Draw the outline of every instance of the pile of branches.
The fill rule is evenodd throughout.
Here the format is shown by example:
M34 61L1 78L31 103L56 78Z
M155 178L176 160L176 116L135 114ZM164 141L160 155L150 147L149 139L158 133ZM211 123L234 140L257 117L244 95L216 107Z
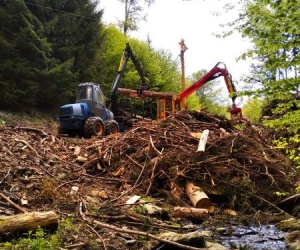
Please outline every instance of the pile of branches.
M252 214L258 210L279 212L277 205L281 198L273 193L277 192L293 194L297 176L288 158L279 151L272 148L272 144L262 136L262 130L249 124L234 124L222 116L213 115L202 111L183 111L159 121L139 121L130 131L103 137L94 137L90 139L65 137L56 135L56 128L49 130L47 126L37 127L30 123L23 123L19 121L8 122L0 127L0 215L10 216L17 213L30 214L29 211L54 211L62 217L68 217L79 213L82 219L74 222L79 229L77 235L71 233L64 236L64 242L71 245L75 242L86 241L86 235L93 234L101 238L91 225L97 224L101 228L109 228L101 231L105 238L110 238L110 245L116 245L116 237L112 237L109 230L128 233L120 226L127 220L129 225L144 225L145 217L136 214L132 209L128 210L128 201L135 196L150 196L155 203L164 203L160 206L191 206L191 202L185 192L186 182L192 182L203 189L212 202L223 208L227 207L243 213ZM204 152L197 149L204 130L210 130ZM148 232L134 232L138 235L149 236ZM99 224L101 220L107 220L114 224ZM88 219L95 218L94 222L84 219L87 213ZM119 244L121 249L124 243L120 239ZM7 237L0 233L0 240ZM165 228L160 222L157 226ZM136 207L136 203L131 206Z
M196 111L183 111L159 121L147 122L137 124L135 128L126 133L114 135L104 138L88 148L90 155L94 155L94 160L86 164L87 170L97 161L111 174L115 176L122 176L123 180L138 188L146 195L165 195L167 199L171 197L176 204L187 201L184 191L185 181L192 181L202 188L210 197L218 202L223 201L231 208L242 210L246 212L251 212L272 207L280 199L275 193L293 192L291 188L296 181L296 173L287 157L273 148L271 143L263 137L259 128L246 124L236 126L224 117ZM197 151L199 140L197 135L207 129L209 133L205 151Z
M1 163L0 176L1 192L18 202L21 198L39 210L48 205L58 208L67 213L74 210L70 197L71 186L80 186L81 194L91 195L94 189L100 189L104 186L111 200L116 200L124 190L130 194L137 193L141 195L166 198L170 204L179 205L191 205L185 193L185 183L190 180L203 189L212 201L245 212L269 209L281 199L273 193L292 193L297 176L287 157L280 152L272 148L272 144L262 137L260 129L249 124L235 125L224 117L210 114L202 111L183 111L169 116L163 120L138 122L133 129L124 133L89 139L63 137L57 136L52 132L38 128L7 126L0 127L1 132L0 137L1 141L0 150ZM205 130L209 130L205 151L197 151L200 135ZM10 213L7 208L3 208L5 214Z

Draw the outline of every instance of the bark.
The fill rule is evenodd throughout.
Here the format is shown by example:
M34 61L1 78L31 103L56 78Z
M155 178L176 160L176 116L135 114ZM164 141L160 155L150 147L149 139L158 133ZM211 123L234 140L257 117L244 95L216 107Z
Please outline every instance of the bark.
M138 94L136 90L122 88L118 88L118 92L121 94L125 95L132 98L147 98L160 99L171 100L175 100L177 99L177 95L174 93L161 92L157 92L145 90L139 95Z
M23 231L36 230L39 226L43 228L44 227L48 227L53 226L57 227L58 223L58 215L53 211L50 211L46 212L31 212L20 214L9 216L0 216L0 234L3 233L13 233L19 231Z
M198 146L198 148L196 152L204 152L205 150L205 148L207 141L209 133L209 130L207 129L205 129L201 135Z
M208 211L207 209L203 209L186 207L174 207L173 214L173 216L179 218L196 219L203 219L208 217Z

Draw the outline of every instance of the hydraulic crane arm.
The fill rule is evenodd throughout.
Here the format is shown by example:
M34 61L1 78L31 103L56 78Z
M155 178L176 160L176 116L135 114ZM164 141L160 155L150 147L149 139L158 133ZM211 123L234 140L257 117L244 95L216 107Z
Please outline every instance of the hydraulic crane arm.
M139 62L136 57L132 51L132 50L128 43L127 42L125 52L126 50L127 55L132 61L141 79L141 84L138 88L138 90L145 90L147 88L147 84L149 84L149 81L146 75L141 67L140 63Z
M110 95L112 100L116 99L118 91L119 85L124 74L125 69L129 58L131 59L141 79L141 84L137 89L138 94L145 90L149 81L146 76L139 62L133 52L129 44L130 43L126 43L126 47L123 51L122 57L119 65L117 77L115 79L112 85Z
M189 96L208 82L217 78L221 76L223 76L226 84L227 89L231 96L233 103L234 103L237 96L235 86L232 81L231 76L228 72L225 64L221 62L218 62L211 70L204 75L198 80L189 87L181 92L177 97L181 100L188 97ZM223 68L219 67L220 64L223 64Z

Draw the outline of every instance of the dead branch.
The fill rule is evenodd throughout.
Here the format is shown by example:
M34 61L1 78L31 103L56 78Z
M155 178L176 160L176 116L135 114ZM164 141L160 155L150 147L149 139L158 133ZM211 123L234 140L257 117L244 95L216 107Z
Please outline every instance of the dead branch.
M77 247L82 247L88 244L84 242L82 242L80 243L74 244L66 246L64 247L67 249L74 249L72 248L77 249L79 248Z
M7 197L3 194L0 192L0 197L2 198L14 207L19 211L23 213L25 213L28 211L24 209L12 201L11 201L9 197Z
M79 182L79 179L75 180L74 180L67 182L63 183L55 188L54 191L55 191L62 187L66 185L68 185L75 182Z
M16 129L24 130L29 131L37 132L43 135L43 136L47 136L48 134L42 130L36 128L28 127L17 127Z
M93 164L94 164L98 161L100 160L101 162L101 158L99 157L100 158L95 158L91 160L84 163L81 167L81 169L83 169L92 165Z
M15 138L15 141L20 142L21 142L26 145L40 158L42 157L38 154L38 153L27 141L23 140L22 140Z
M137 165L142 168L143 168L143 166L133 159L133 158L126 154L126 158L127 157Z
M137 179L134 184L134 187L137 185L144 171L147 164L146 165L149 154L149 148L148 148L146 160L145 161L141 171L140 172L140 173ZM151 140L151 135L150 138Z
M81 174L81 176L84 176L89 178L98 179L103 181L112 182L121 182L123 181L118 178L113 178L105 177L95 176L87 174Z
M151 145L154 150L158 155L162 155L162 154L154 145L151 134L150 136L150 141Z
M149 193L153 184L154 176L155 171L157 163L159 159L160 158L156 158L155 162L152 169L151 177L149 181L150 181L148 188L145 195L148 196Z
M99 221L93 220L91 220L90 223L98 225L104 228L123 233L127 233L137 235L144 236L161 242L176 247L183 249L192 250L208 250L208 248L201 248L193 247L185 245L175 242L163 239L149 233L134 230L119 228L115 226L104 223Z
M115 231L123 233L127 233L137 235L144 236L152 239L157 240L163 243L171 245L182 249L193 250L208 250L208 248L198 248L185 245L175 242L163 239L149 233L133 230L116 227L117 226L107 224L96 220L86 218L85 216L80 209L80 213L82 218L89 223L98 225L99 226Z
M4 177L0 182L0 184L6 179L10 172L11 168L10 166L9 168L6 175Z
M78 165L75 164L71 162L66 161L62 159L58 156L54 154L50 153L47 153L56 159L66 164L65 166L69 166L68 165L78 168ZM79 170L83 169L81 168L81 166ZM76 171L78 170L73 170Z
M92 227L88 224L86 224L97 236L102 242L104 249L105 250L107 250L106 245L104 240L98 232Z
M299 199L300 201L300 194L298 193L296 194L295 194L284 199L280 202L280 204L284 204L294 202L294 203L298 202Z

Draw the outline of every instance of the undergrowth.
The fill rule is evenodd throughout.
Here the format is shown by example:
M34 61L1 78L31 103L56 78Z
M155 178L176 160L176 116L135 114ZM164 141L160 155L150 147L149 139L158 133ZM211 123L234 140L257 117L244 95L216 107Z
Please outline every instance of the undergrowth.
M0 244L0 249L3 250L57 250L64 246L65 236L64 236L66 231L71 231L76 232L76 228L70 219L63 219L59 224L58 230L53 234L48 233L43 229L39 227L36 231L30 231L26 234L27 236L13 241Z

